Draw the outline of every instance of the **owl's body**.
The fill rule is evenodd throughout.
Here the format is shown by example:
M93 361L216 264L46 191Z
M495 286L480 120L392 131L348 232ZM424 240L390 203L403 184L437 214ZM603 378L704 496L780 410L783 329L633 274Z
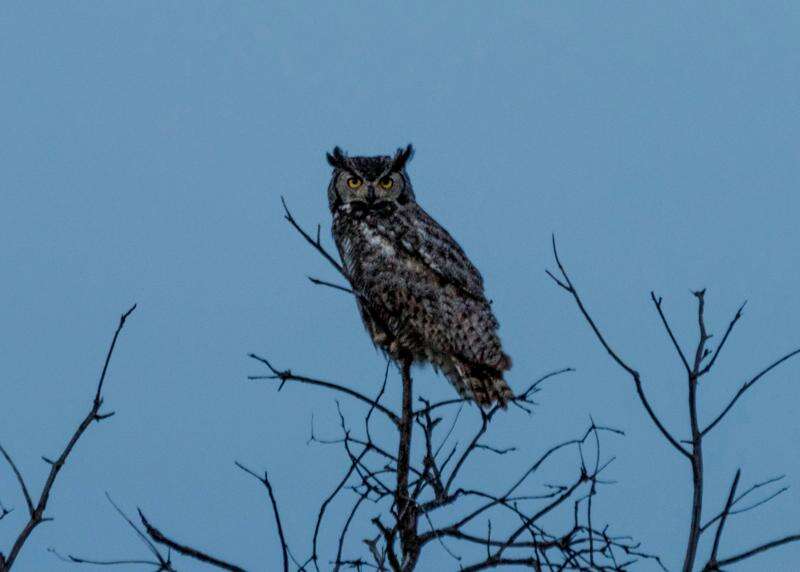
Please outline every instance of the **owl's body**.
M484 294L482 277L452 237L416 203L404 166L411 153L410 146L393 157L346 157L337 148L329 158L335 172L328 192L333 218L333 235L354 291L362 319L374 343L397 361L408 359L432 364L443 372L462 397L470 398L485 407L495 402L505 405L513 394L501 375L512 366L497 336L498 323Z

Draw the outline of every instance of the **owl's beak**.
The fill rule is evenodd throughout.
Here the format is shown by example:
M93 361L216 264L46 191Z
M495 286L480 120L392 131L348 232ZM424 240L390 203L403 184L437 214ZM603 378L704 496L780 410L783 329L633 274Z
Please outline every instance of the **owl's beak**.
M368 185L367 192L367 199L369 203L374 203L376 198L375 189L373 185Z

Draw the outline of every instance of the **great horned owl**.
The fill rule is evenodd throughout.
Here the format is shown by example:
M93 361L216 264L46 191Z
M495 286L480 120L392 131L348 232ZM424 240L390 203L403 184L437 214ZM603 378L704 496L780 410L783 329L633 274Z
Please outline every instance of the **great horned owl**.
M374 343L396 361L429 362L442 371L462 397L469 398L486 408L497 402L505 407L513 393L502 376L511 366L511 360L503 351L497 333L498 323L484 294L482 277L450 234L418 205L405 167L414 152L409 145L392 156L349 157L337 147L326 158L334 170L328 189L329 206L333 217L332 232L347 274L353 287L364 324Z

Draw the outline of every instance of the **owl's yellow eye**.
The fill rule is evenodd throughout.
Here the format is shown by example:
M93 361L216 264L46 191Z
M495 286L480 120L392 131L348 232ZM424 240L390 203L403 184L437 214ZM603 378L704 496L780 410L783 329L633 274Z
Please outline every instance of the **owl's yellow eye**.
M353 189L357 189L361 186L363 182L360 178L356 177L351 177L347 179L347 184L349 188Z
M383 177L379 182L379 184L383 189L388 190L392 188L394 183L391 177Z

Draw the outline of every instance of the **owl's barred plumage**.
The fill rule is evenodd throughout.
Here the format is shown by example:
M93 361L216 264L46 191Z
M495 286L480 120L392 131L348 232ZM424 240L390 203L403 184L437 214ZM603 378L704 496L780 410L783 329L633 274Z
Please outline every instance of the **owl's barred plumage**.
M411 145L392 156L348 157L338 147L327 157L334 170L328 193L329 203L333 217L333 236L356 295L357 304L366 328L375 344L397 361L410 358L417 362L429 362L442 371L460 394L487 408L495 402L505 406L513 394L503 378L503 372L511 368L511 360L503 351L497 332L498 323L485 296L482 277L450 234L417 204L405 167L413 152Z

